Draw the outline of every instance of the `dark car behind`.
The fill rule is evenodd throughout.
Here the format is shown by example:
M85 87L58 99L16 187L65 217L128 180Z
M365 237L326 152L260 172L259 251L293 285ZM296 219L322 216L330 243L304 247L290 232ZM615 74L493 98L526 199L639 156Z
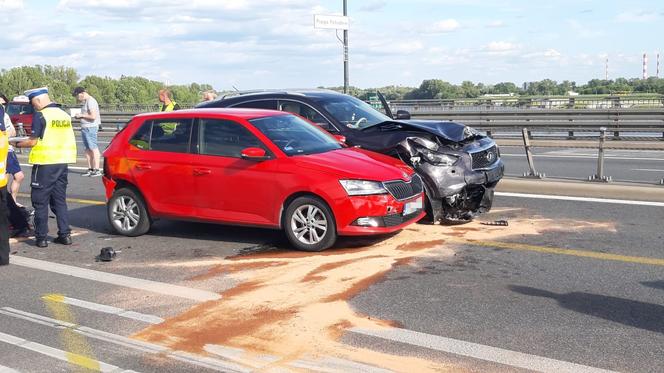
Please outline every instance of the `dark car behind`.
M214 101L199 104L197 108L228 107L274 109L295 113L324 128L333 134L344 136L348 145L360 147L397 157L414 168L424 180L429 217L435 222L456 223L470 221L477 214L490 210L496 185L503 175L504 167L498 147L492 139L460 123L431 120L411 120L408 113L398 113L401 119L393 119L389 108L383 100L386 115L357 98L328 90L291 90L287 91L258 91L239 93L230 97L226 96Z

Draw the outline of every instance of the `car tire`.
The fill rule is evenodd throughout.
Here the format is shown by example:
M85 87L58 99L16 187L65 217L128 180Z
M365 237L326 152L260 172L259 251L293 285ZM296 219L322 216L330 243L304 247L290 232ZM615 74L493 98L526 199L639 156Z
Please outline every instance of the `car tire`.
M285 234L292 246L298 250L312 252L318 252L326 249L332 246L336 241L337 237L336 224L332 212L325 202L315 197L304 196L297 198L290 203L285 211L282 225L284 229Z
M115 191L107 204L107 216L112 229L117 233L125 236L134 237L142 235L146 233L150 230L152 222L145 203L141 195L133 189L124 187Z

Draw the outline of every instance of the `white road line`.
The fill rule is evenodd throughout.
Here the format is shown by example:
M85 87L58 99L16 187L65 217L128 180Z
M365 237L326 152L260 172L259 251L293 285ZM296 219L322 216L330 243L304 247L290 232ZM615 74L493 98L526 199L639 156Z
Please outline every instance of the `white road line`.
M0 342L2 342L22 348L47 356L66 362L69 362L69 358L71 354L64 351L34 342L29 341L15 336L0 332ZM122 369L116 366L99 361L97 361L101 372L117 373L121 372L126 373L134 372L132 371Z
M587 156L583 155L555 155L537 154L533 154L533 157L538 158L567 158L590 159L597 160L597 155L591 155ZM664 158L647 158L625 157L609 156L605 155L605 159L626 160L632 160L655 161L660 161L664 162ZM505 154L501 153L501 157L524 157L525 159L525 154Z
M116 315L122 317L153 324L161 324L165 319L157 316L130 311L120 308L96 303L90 302L68 297L63 297L60 299L47 295L43 297L43 299L62 302L62 303L87 309L99 312Z
M607 373L612 373L612 371L582 365L543 357L494 347L464 341L397 328L378 330L351 328L351 332L430 349L497 363L514 367L541 372L560 373L566 372Z
M0 365L0 373L18 373L20 372L16 370L5 366Z
M602 203L617 204L632 205L649 206L664 207L664 202L639 201L633 200L610 199L583 197L565 196L551 195L529 194L522 193L500 192L495 192L495 195L500 196L522 198L540 199L557 200L574 201L585 202Z
M83 326L76 325L71 323L24 311L19 310L9 307L4 307L0 309L0 314L2 314L57 329L68 328L86 337L99 340L142 352L152 354L161 354L173 359L194 365L224 372L249 372L252 370L236 364L216 359L192 354L180 351L174 351L166 347L151 343L133 339L119 335Z
M664 173L664 170L660 169L632 169L632 171L637 171L654 172L659 172Z
M12 256L11 259L12 264L34 269L105 283L113 285L126 287L155 293L169 296L173 296L201 302L220 299L221 295L209 291L142 279L98 271L46 261L19 256Z

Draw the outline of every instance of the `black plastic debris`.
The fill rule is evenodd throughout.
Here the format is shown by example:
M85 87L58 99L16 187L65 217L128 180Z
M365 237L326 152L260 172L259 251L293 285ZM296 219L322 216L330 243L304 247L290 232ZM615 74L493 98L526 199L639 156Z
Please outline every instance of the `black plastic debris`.
M508 221L506 220L497 220L493 221L484 221L480 222L480 224L490 226L508 226Z
M109 262L113 260L116 256L116 251L111 247L105 247L101 249L100 254L96 257L97 261Z

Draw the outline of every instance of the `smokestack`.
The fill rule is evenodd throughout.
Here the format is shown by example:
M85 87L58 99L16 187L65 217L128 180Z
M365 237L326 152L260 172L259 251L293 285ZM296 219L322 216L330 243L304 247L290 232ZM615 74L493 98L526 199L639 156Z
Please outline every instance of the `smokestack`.
M645 53L643 53L643 62L642 75L642 79L646 79L648 78L647 67L647 54Z
M608 81L608 65L609 61L608 56L605 61L605 80Z
M660 56L658 52L656 55L656 77L659 78L660 64L660 60L659 56Z

